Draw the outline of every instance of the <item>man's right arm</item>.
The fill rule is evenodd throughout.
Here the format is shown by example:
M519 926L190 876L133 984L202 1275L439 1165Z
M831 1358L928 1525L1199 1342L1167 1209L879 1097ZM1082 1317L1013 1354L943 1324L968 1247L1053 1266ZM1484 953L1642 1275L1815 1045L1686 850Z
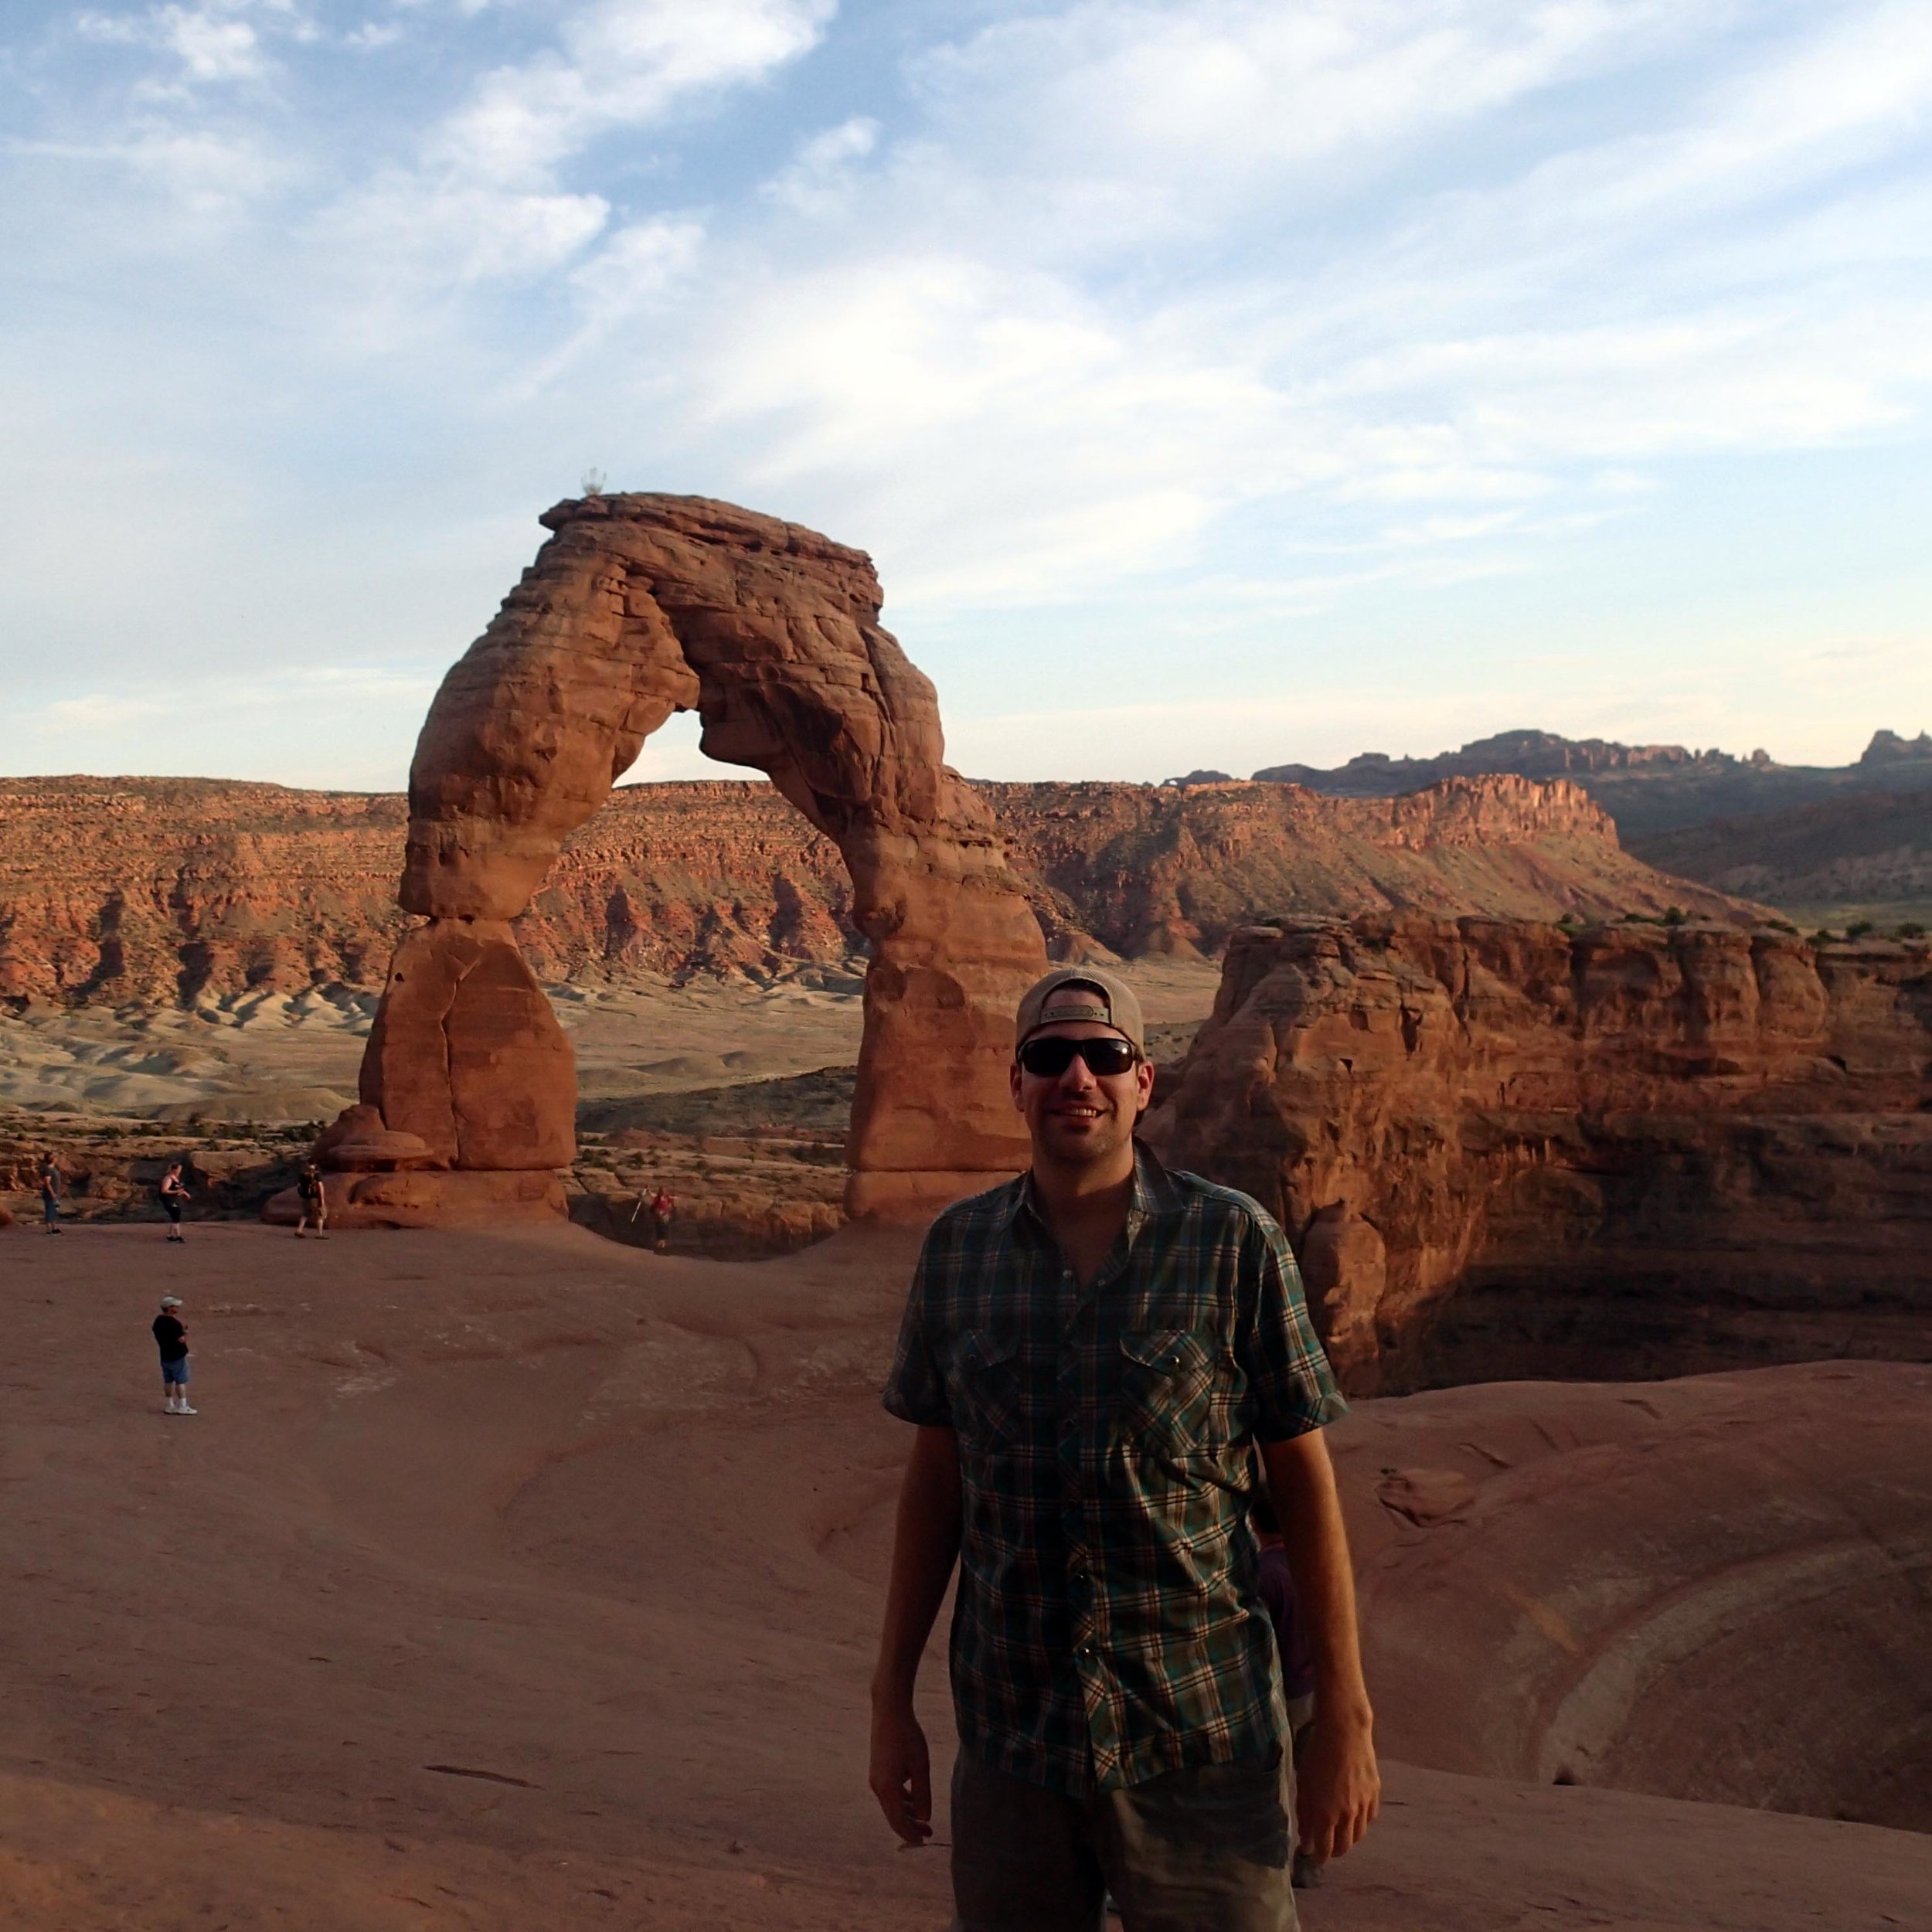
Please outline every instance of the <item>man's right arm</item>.
M869 1783L888 1822L906 1845L921 1845L931 1834L932 1802L930 1758L925 1736L914 1713L913 1696L918 1667L957 1557L961 1531L961 1468L957 1434L950 1427L920 1427L903 1478L897 1511L893 1557L878 1661L873 1679Z

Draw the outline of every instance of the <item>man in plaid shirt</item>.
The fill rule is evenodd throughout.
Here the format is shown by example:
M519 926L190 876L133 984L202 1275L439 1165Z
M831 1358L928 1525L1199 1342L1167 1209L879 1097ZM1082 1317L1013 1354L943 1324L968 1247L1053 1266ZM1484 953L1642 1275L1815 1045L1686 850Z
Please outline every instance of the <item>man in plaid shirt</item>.
M885 1404L918 1430L903 1482L873 1704L870 1784L895 1832L913 1845L931 1834L928 1748L912 1706L916 1669L956 1561L961 1570L951 1648L961 1747L951 1793L957 1932L1094 1932L1111 1891L1128 1932L1288 1932L1296 1922L1289 1876L1296 1842L1318 1862L1348 1850L1376 1815L1379 1789L1358 1649L1351 1567L1321 1427L1345 1409L1308 1321L1294 1262L1277 1226L1251 1198L1162 1167L1132 1136L1153 1087L1138 998L1117 977L1086 967L1049 974L1021 1002L1012 1090L1032 1141L1030 1173L947 1210L928 1234L908 1304ZM1310 1630L1317 1675L1315 1736L1291 1775L1278 1662L1247 1512L1258 1444Z

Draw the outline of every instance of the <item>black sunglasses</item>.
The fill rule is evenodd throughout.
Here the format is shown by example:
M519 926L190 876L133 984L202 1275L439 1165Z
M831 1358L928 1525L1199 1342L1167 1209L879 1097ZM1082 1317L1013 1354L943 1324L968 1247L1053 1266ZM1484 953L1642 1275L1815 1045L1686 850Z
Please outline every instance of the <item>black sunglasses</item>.
M1042 1078L1056 1078L1064 1074L1077 1054L1090 1073L1099 1078L1123 1074L1131 1070L1141 1056L1130 1042L1117 1037L1098 1037L1075 1039L1057 1036L1030 1039L1019 1048L1016 1058L1023 1071Z

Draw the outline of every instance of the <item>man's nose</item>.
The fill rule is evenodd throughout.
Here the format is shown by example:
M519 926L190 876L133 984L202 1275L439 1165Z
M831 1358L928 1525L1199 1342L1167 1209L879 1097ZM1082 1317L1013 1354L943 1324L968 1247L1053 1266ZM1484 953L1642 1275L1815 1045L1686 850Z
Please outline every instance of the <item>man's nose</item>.
M1062 1087L1074 1092L1083 1092L1098 1085L1097 1080L1082 1056L1077 1052L1072 1056L1060 1083Z

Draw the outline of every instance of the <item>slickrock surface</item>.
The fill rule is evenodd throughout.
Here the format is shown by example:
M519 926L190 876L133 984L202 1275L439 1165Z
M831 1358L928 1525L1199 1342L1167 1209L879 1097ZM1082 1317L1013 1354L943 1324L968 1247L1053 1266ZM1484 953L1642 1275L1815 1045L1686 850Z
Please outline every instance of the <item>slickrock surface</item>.
M362 1100L438 1145L443 1115L464 1116L459 1068L478 1067L478 1102L490 1130L473 1153L458 1132L454 1165L463 1170L551 1166L573 1133L574 1090L551 1073L522 1086L503 1059L563 1064L563 1042L532 984L513 990L501 959L515 941L494 931L478 957L469 929L494 928L523 913L570 833L591 819L648 736L675 710L698 710L710 754L766 770L777 790L837 846L852 883L852 920L869 943L864 1032L848 1148L853 1213L913 1213L1022 1164L1023 1142L1005 1091L1014 1001L1046 963L1040 936L982 801L947 767L934 691L877 621L883 596L868 558L814 532L704 498L634 495L565 502L541 519L554 532L484 634L444 679L413 760L401 905L430 921L400 949L362 1073ZM517 1111L482 1100L485 1090L519 1096ZM930 1075L935 1063L951 1070L943 1099ZM466 988L481 976L490 990L472 1001Z
M1056 954L1216 953L1234 926L1284 913L1341 916L1389 909L1553 919L1683 910L1739 917L1717 892L1663 876L1621 851L1608 821L1570 787L1507 778L1457 781L1395 800L1329 799L1291 786L1241 784L1175 790L1114 784L978 785ZM407 810L401 797L299 791L219 781L69 778L0 781L0 995L93 1004L209 1002L324 989L376 990L408 918L393 902ZM624 786L565 843L544 885L512 926L526 957L546 983L638 985L708 975L856 986L865 954L838 849L769 785L721 781Z
M322 1246L256 1225L226 1224L170 1249L157 1227L0 1233L11 1297L3 1411L9 1561L0 1567L0 1628L32 1637L0 1647L0 1919L13 1932L183 1932L202 1926L692 1932L935 1932L947 1922L944 1852L898 1853L863 1786L866 1700L894 1490L907 1434L877 1403L913 1243L850 1230L801 1255L753 1266L655 1258L570 1230L342 1236ZM1737 1808L1807 1757L1853 1781L1796 1801L1885 1814L1884 1767L1910 1774L1923 1712L1885 1672L1884 1611L1923 1655L1925 1391L1906 1369L1853 1363L1630 1389L1502 1388L1365 1404L1335 1432L1343 1491L1363 1570L1373 1689L1391 1759L1384 1820L1302 1904L1308 1931L1917 1932L1932 1895L1932 1838L1876 1825ZM198 1417L163 1416L146 1324L162 1292L185 1294ZM939 1649L922 1689L941 1794L954 1749ZM1611 1787L1682 1789L1687 1774L1719 1804ZM1770 1507L1788 1458L1789 1520ZM1545 1765L1544 1743L1588 1747Z
M1385 1749L1422 1764L1541 1784L1587 1784L1932 1830L1932 1368L1827 1361L1804 1366L1631 1384L1488 1383L1362 1405L1334 1435L1361 1578L1362 1626Z
M1925 942L1812 947L1778 930L1625 924L1571 931L1535 923L1384 917L1247 929L1231 942L1214 1017L1202 1028L1150 1135L1179 1164L1247 1189L1280 1215L1297 1243L1329 1349L1353 1387L1369 1389L1526 1373L1641 1374L1844 1353L1926 1359L1932 1348L1932 951Z

